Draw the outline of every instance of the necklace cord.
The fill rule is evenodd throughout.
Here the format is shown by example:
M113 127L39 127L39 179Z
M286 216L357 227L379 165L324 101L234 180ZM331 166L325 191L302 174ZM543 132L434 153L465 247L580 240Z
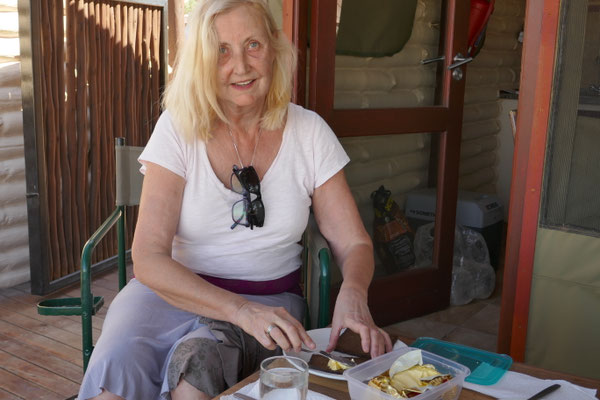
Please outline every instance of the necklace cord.
M239 161L242 168L244 168L244 165L242 161L239 153L237 144L236 143L232 134L231 128L228 124L227 126L228 128L228 132L233 144L238 160ZM258 136L254 148L250 164L248 165L253 166L253 164L257 149L261 137L262 131L262 127L259 127Z

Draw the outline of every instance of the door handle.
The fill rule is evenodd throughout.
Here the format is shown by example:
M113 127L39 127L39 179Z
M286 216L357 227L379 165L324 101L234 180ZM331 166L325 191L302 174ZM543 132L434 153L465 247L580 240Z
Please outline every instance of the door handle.
M474 59L471 57L464 57L461 53L458 53L454 56L453 61L455 62L447 67L450 70L454 69L468 63L472 61Z
M421 64L423 65L435 62L437 62L445 60L445 55L444 57L443 55L438 57L421 60Z
M448 69L454 69L467 63L471 62L474 59L471 57L464 57L461 53L457 53L454 57L453 59L454 63L448 66ZM445 61L445 56L442 56L444 55L433 58L432 58L421 60L421 64L423 65L435 62Z

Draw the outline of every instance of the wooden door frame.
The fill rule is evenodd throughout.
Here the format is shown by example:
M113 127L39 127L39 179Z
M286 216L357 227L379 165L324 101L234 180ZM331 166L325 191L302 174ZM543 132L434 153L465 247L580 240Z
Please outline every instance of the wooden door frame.
M539 221L540 204L550 111L561 0L528 0L526 8L524 38L521 66L521 74L511 188L500 321L498 337L498 352L510 354L515 361L524 362L527 336L529 309L536 240Z
M288 38L297 47L297 68L293 77L293 83L292 102L305 107L306 89L306 72L307 55L308 9L308 0L282 0L282 29Z
M436 212L438 222L435 227L435 237L443 238L442 232L454 232L458 185L458 166L460 153L464 91L464 79L460 82L452 80L452 72L445 67L451 64L454 56L451 51L466 53L468 17L466 12L455 15L454 10L459 0L445 0L445 15L457 25L466 29L455 35L453 24L444 24L445 34L445 56L442 81L441 106L415 108L338 110L333 108L335 56L335 28L336 2L329 0L312 0L311 49L308 106L320 114L340 137L386 134L437 132L438 140L432 142L432 151L444 156L439 158L436 173L438 192ZM433 267L408 270L397 274L402 280L402 295L411 310L400 317L406 319L438 310L440 305L445 308L449 303L450 285L446 284L451 278L454 234L446 235L446 240L436 240L434 252ZM283 11L284 17L283 29L294 42L307 36L303 30L306 25L306 0L284 0ZM398 284L387 278L374 280L369 291L369 303L371 307L383 309L388 307L392 299L373 294L387 293L391 296L399 296ZM304 100L304 88L301 84L305 77L304 41L299 47L300 56L299 69L296 80L296 100ZM382 326L396 321L387 313L373 314L375 321ZM458 134L452 136L445 131L447 127ZM337 289L332 288L332 296L336 297ZM422 281L429 281L431 285L423 285Z

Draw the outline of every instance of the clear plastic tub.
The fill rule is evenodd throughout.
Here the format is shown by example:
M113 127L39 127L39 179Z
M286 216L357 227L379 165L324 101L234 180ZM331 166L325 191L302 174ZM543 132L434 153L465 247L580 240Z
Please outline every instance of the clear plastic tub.
M415 348L407 347L399 349L363 363L344 372L344 376L348 382L349 393L352 400L398 400L392 396L385 393L378 389L366 385L370 379L383 373L388 370L396 359L408 351L415 350ZM410 399L425 400L457 400L462 389L465 378L469 374L470 370L466 367L453 361L429 352L422 350L423 364L433 364L440 373L453 375L453 379Z

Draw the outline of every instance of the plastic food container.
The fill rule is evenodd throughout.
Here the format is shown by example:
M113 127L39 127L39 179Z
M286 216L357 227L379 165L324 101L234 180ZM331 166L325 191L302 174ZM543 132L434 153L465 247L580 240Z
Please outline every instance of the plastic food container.
M399 349L363 363L344 372L344 376L348 382L349 393L352 400L396 400L398 399L378 389L368 386L368 381L372 378L379 375L388 370L396 359L407 352L416 349L411 347ZM454 377L452 379L411 399L423 400L457 400L462 389L465 378L470 372L468 368L460 364L424 350L421 350L424 364L433 364L439 372L443 374L450 374Z
M411 346L423 349L456 362L469 368L471 372L465 380L468 382L481 385L492 385L496 383L512 365L512 359L509 355L493 353L471 347L427 337L419 337Z

